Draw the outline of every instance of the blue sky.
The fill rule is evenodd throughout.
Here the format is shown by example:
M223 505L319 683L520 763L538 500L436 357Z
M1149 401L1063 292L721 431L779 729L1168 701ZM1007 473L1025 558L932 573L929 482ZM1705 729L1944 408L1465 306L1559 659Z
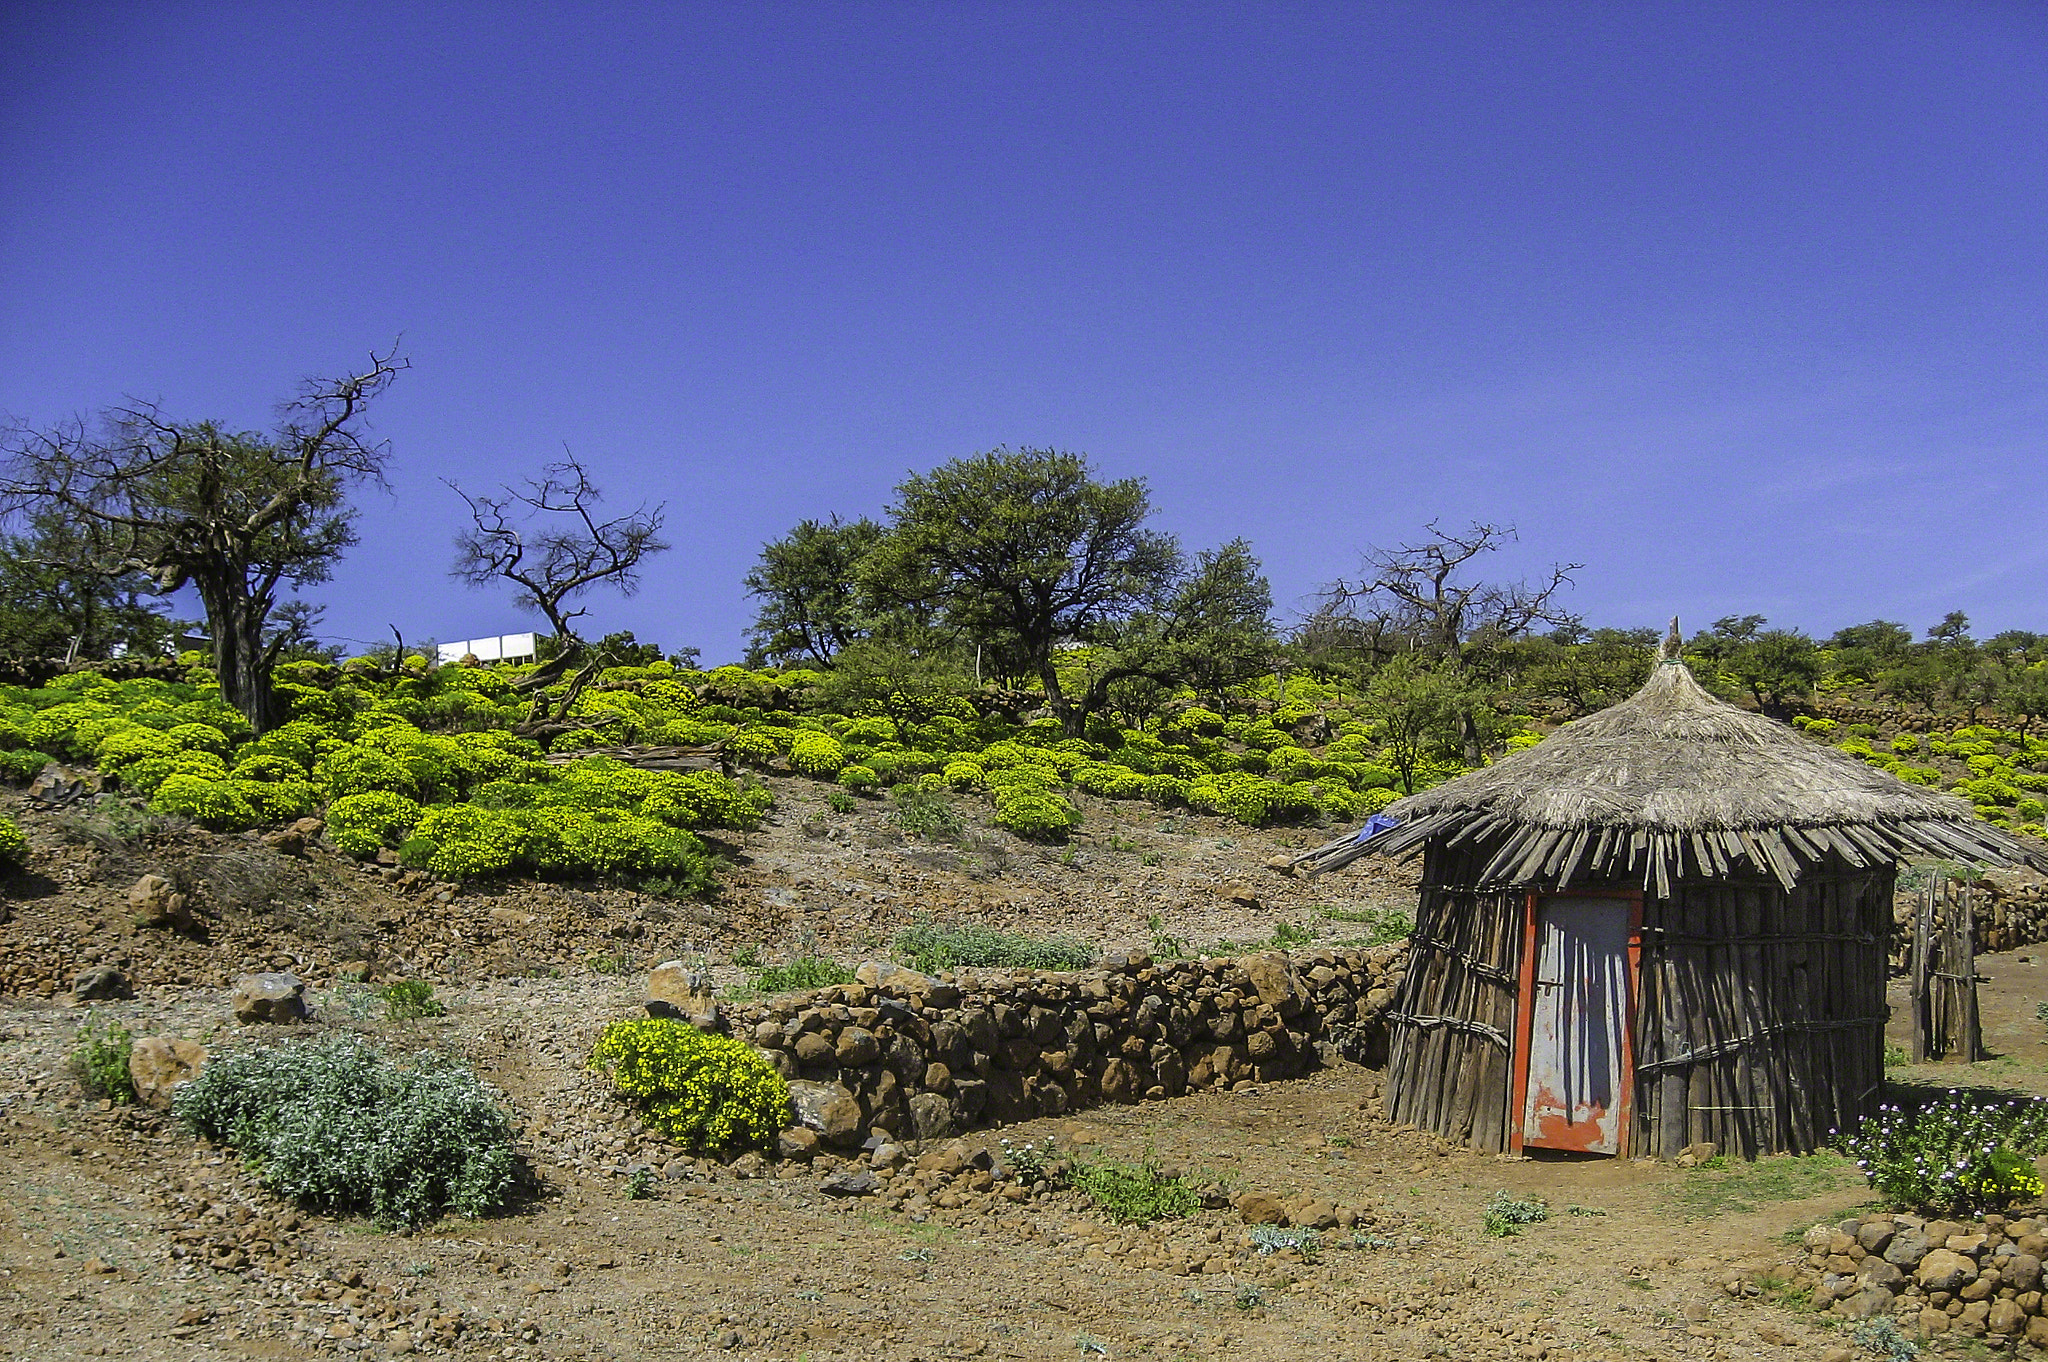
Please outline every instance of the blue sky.
M806 516L879 514L903 475L1002 444L1084 451L1104 476L1148 478L1162 527L1195 548L1250 538L1285 609L1431 519L1515 523L1522 540L1494 566L1508 576L1583 561L1571 604L1596 625L1753 613L1818 632L1881 615L1921 629L1960 607L1979 630L2048 628L2044 360L2048 360L2047 9L2035 4L546 4L0 4L0 412L40 424L138 395L177 415L260 427L303 375L342 371L399 335L413 366L373 414L392 447L391 492L364 495L361 542L317 595L338 638L461 637L526 627L507 598L446 577L460 505L441 479L482 490L573 449L618 505L665 500L674 544L632 601L596 600L590 623L732 660L752 611L738 584L762 545Z

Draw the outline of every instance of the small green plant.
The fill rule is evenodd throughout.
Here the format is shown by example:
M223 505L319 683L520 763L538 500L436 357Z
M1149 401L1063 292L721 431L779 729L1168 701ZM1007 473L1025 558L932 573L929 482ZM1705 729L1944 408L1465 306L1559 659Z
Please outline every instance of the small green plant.
M842 789L836 789L829 792L826 797L826 804L834 812L843 815L853 813L858 806L858 801L852 793Z
M697 1149L716 1149L766 1145L786 1126L791 1102L788 1085L758 1052L734 1038L705 1034L683 1021L653 1017L615 1021L600 1035L589 1064L609 1077L617 1091L636 1102L647 1125L672 1139Z
M1201 1196L1185 1178L1165 1176L1156 1162L1149 1158L1135 1167L1111 1163L1075 1163L1070 1176L1071 1185L1085 1193L1114 1224L1142 1224L1165 1219L1182 1219L1201 1210Z
M1397 910L1387 910L1376 915L1368 939L1368 944L1376 946L1406 940L1414 934L1416 923L1411 914Z
M826 957L813 954L803 954L782 965L760 967L749 972L750 986L765 994L813 990L854 982L854 972Z
M1152 935L1151 954L1158 959L1167 960L1186 958L1190 952L1187 939L1169 933L1165 930L1162 916L1153 913L1147 920L1147 925Z
M1500 1190L1483 1210L1482 1224L1486 1233L1495 1237L1509 1237L1520 1233L1523 1226L1546 1221L1549 1217L1547 1204L1538 1198L1518 1199L1510 1198L1505 1190Z
M953 968L1015 968L1054 971L1086 969L1094 964L1098 955L1092 946L1072 938L1036 938L975 924L942 925L924 920L901 933L893 944L897 955L908 965L928 973Z
M1271 1224L1253 1227L1251 1234L1254 1246L1259 1256L1268 1256L1284 1250L1296 1251L1305 1259L1313 1261L1320 1253L1322 1245L1318 1232L1311 1228L1303 1227L1282 1228Z
M136 1095L129 1069L129 1059L133 1046L133 1035L121 1024L89 1019L79 1030L77 1044L72 1053L72 1063L83 1085L90 1094L122 1104L133 1102Z
M943 788L928 788L921 782L911 781L894 786L890 792L891 818L905 833L929 839L958 842L965 834L965 823L960 813Z
M1263 1290L1254 1283L1244 1282L1237 1286L1233 1300L1234 1307L1239 1311L1247 1314L1266 1305L1268 1301Z
M2048 1026L2048 1002L2039 1003L2034 1011L2034 1016L2036 1020Z
M27 856L27 840L20 828L10 819L0 816L0 868L13 869L25 863Z
M385 1004L387 1018L395 1020L411 1020L445 1015L446 1005L434 995L433 985L422 979L408 979L394 982L379 992L379 996Z
M1883 1362L1908 1362L1920 1356L1921 1348L1901 1332L1896 1321L1890 1317L1882 1317L1859 1324L1850 1334L1860 1349Z
M1145 852L1140 858L1142 866L1151 867L1160 866L1164 861L1160 852Z
M1017 1146L1006 1137L1001 1140L1004 1163L1018 1183L1028 1187L1039 1186L1055 1190L1065 1187L1073 1164L1060 1153L1054 1136L1047 1136L1041 1141L1031 1141Z
M1275 924L1271 941L1273 946L1280 949L1285 949L1307 944L1314 939L1314 933L1306 928L1282 921Z
M735 949L731 955L731 960L734 965L746 969L750 969L759 966L762 962L759 945L748 944Z
M625 1188L625 1195L628 1200L646 1200L653 1196L655 1185L655 1176L651 1167L643 1164L634 1167L627 1176Z
M1887 1204L1897 1209L1943 1214L1996 1209L2039 1195L2043 1187L2029 1160L2048 1149L2048 1101L1984 1099L1953 1090L1918 1110L1884 1105L1852 1134L1836 1134L1841 1146Z
M627 960L615 952L609 952L590 955L584 961L586 967L594 973L605 975L618 976L630 972L631 966Z
M1893 1043L1887 1043L1884 1048L1882 1062L1884 1068L1888 1070L1906 1066L1910 1061L1910 1054L1904 1047Z
M419 1225L451 1210L474 1217L501 1208L521 1176L510 1121L491 1092L463 1064L427 1053L394 1062L353 1036L271 1045L217 1057L174 1095L174 1113L195 1134L237 1150L275 1194L327 1211L365 1211L380 1225Z

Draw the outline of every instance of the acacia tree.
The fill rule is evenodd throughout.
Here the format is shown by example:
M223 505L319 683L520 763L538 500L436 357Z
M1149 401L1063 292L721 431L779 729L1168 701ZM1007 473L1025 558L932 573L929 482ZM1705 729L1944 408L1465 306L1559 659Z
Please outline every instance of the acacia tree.
M839 653L871 633L872 604L863 600L858 577L860 565L885 535L882 527L865 517L843 524L836 515L828 521L803 520L785 538L764 545L759 563L743 579L744 590L762 603L748 638L750 663L798 660L830 669Z
M309 378L270 434L231 431L214 422L182 423L166 419L155 404L133 403L107 412L94 429L81 419L43 431L17 426L1 447L0 507L15 515L57 515L77 534L75 568L107 576L142 572L160 595L191 585L204 603L221 693L261 733L286 718L270 679L284 642L265 633L282 588L326 581L336 557L356 540L347 491L365 480L382 485L388 445L368 439L363 410L407 366L394 351L372 356L365 370L336 379Z
M567 718L575 700L610 660L609 650L588 646L574 626L589 608L569 604L599 585L610 586L629 598L638 590L640 563L670 546L659 538L665 506L639 507L621 516L600 518L601 492L574 457L544 467L540 477L496 496L470 495L452 483L447 484L468 504L473 524L456 538L458 557L452 575L477 588L505 580L518 588L514 603L542 614L552 632L553 654L517 684L531 695L528 717L516 730L527 736L545 737L587 726ZM570 680L560 692L552 689L566 675Z
M1157 604L1181 570L1180 554L1172 537L1142 528L1151 511L1143 479L1098 483L1083 456L1054 450L1001 448L910 477L898 486L891 530L862 562L861 582L881 603L936 610L945 623L972 641L1000 640L1045 687L1047 704L1070 736L1080 735L1087 712L1068 699L1054 665L1055 647L1064 640L1086 641L1096 632Z
M71 521L46 509L30 515L26 534L0 536L0 654L23 658L101 659L121 653L146 656L164 654L178 626L144 599L155 595L153 581L139 571L104 571L80 565L90 549Z

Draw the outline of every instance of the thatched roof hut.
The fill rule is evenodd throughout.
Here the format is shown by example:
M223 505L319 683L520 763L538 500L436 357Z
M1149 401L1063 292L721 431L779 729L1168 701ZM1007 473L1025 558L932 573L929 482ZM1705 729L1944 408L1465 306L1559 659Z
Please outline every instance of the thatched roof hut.
M1424 874L1409 967L1394 1009L1389 1071L1390 1115L1491 1150L1539 1147L1671 1155L1698 1141L1745 1153L1808 1149L1869 1108L1881 1088L1885 973L1897 863L1918 856L2048 869L2048 849L1979 820L1965 801L1899 779L1705 693L1678 658L1674 635L1648 682L1634 698L1564 726L1539 745L1389 806L1371 825L1299 858L1311 872L1333 869L1365 854L1423 854Z

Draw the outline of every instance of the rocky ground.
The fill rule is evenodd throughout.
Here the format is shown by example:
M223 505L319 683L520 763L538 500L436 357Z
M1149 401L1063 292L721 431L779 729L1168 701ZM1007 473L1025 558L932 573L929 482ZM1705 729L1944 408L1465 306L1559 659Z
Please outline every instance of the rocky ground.
M1269 941L1281 924L1330 942L1368 934L1378 913L1412 906L1413 876L1380 868L1300 882L1265 867L1327 832L1251 832L1214 820L1097 803L1071 848L1038 848L974 828L961 844L902 839L872 802L850 816L830 812L818 786L778 781L779 811L759 833L731 838L728 888L708 905L564 885L460 891L390 867L364 870L319 848L145 826L113 814L16 812L35 848L30 871L7 884L0 958L0 1355L29 1358L482 1355L513 1358L1412 1358L1846 1358L1850 1339L1781 1287L1815 1222L1836 1223L1866 1200L1853 1171L1826 1157L1723 1169L1601 1160L1498 1161L1380 1121L1377 1072L1343 1064L1299 1081L1084 1112L923 1149L879 1150L856 1165L702 1161L647 1137L583 1064L598 1030L639 1007L647 966L670 957L702 958L728 990L745 979L733 955L788 953L811 943L852 964L922 917L963 918L1118 947ZM514 1109L538 1191L507 1215L400 1235L279 1205L237 1163L150 1111L87 1099L67 1061L88 1019L227 1048L280 1028L238 1025L227 1003L232 978L250 969L290 969L310 983L314 1031L359 1030L394 1048L433 1048L466 1056ZM1150 1228L1117 1227L1079 1194L1024 1187L1005 1139L1101 1162L1162 1164L1212 1192L1199 1215ZM348 974L367 964L374 980L414 974L434 982L447 1016L394 1023ZM2012 1078L2045 1077L2030 999L1984 1012ZM128 890L148 872L188 894L189 925L138 926ZM1548 1218L1497 1239L1481 1223L1499 1194L1547 1202ZM94 965L121 970L137 996L75 1005L70 982ZM1313 1245L1247 1223L1247 1200L1321 1229ZM2031 989L2034 967L1994 957L1992 988ZM652 1170L651 1197L629 1197L637 1168Z

